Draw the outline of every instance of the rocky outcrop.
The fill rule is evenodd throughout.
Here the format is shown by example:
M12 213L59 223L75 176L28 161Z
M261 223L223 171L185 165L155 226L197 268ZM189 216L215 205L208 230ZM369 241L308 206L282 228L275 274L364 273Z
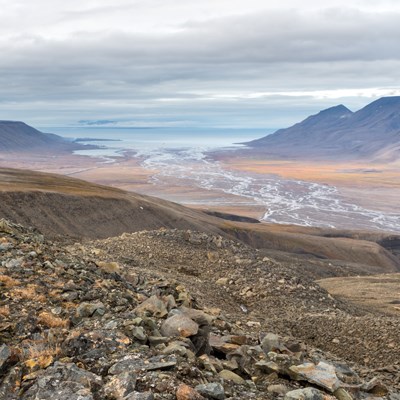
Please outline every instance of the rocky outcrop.
M396 400L396 372L392 372L392 382L382 383L376 370L363 371L358 364L350 365L299 340L267 331L254 314L231 315L216 304L212 307L202 304L179 277L139 262L137 268L118 260L118 271L100 267L105 250L81 244L67 248L59 244L46 241L41 235L2 219L0 225L0 399L82 400L187 399L272 399L278 395L287 399L364 399L389 396ZM185 249L199 257L204 244L216 254L210 259L231 262L234 255L238 268L251 267L257 258L250 259L250 250L237 243L217 237L192 232L160 231L149 236L158 239L159 249L147 246L146 232L137 236L143 246L141 254L151 262L165 244L162 238L188 244ZM257 297L257 289L250 287L241 291L246 298ZM332 300L326 300L322 306L340 304ZM237 272L232 266L230 280L234 280ZM179 262L180 254L176 253L173 257ZM276 285L293 284L289 280ZM315 292L325 293L315 285ZM220 262L221 271L226 265Z

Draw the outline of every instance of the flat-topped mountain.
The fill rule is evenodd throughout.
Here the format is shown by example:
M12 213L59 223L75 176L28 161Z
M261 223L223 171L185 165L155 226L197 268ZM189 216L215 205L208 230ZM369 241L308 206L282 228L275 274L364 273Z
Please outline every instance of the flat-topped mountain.
M69 150L82 147L82 145L72 143L57 135L48 133L44 133L20 121L0 121L0 152L28 152L40 150Z
M386 160L394 160L399 158L400 152L400 97L385 97L375 101L358 111L353 113L343 105L336 106L322 111L286 129L280 129L273 134L245 144L255 149L271 155L301 158L336 158L349 159L370 158Z

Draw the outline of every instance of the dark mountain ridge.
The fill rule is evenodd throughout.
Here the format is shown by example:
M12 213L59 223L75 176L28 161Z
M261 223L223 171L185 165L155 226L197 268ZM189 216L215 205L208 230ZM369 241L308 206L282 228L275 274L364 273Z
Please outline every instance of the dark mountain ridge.
M352 112L342 105L330 108L311 116L287 129L281 129L271 135L246 143L250 147L271 155L304 158L312 158L337 157L346 159L373 158L388 160L398 159L400 152L400 97L384 97L373 102L356 112Z
M20 121L4 121L0 121L0 152L29 152L41 150L71 150L80 148L84 148L84 146L76 143L73 143L57 135L48 133L44 133Z

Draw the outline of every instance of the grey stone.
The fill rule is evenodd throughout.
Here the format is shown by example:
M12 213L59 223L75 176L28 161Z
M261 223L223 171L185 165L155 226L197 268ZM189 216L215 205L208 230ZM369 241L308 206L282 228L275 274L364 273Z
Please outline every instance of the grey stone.
M11 356L12 358L11 350L8 345L3 344L0 348L0 373L6 370L7 367L10 362Z
M289 391L288 387L282 384L274 384L276 385L272 385L268 386L267 391L270 393L272 393L280 395L284 395Z
M225 398L225 392L223 386L219 383L209 383L205 384L201 384L196 386L195 389L202 395L208 398L219 400L224 400Z
M76 311L76 315L78 318L82 318L96 316L96 315L101 316L105 314L105 307L103 303L99 302L93 303L89 303L83 302L77 307Z
M130 370L134 371L147 370L145 371L160 370L169 369L175 366L177 362L176 358L172 356L164 358L160 356L153 357L148 360L144 360L137 358L133 356L127 356L115 364L108 370L109 374L117 375Z
M303 388L305 389L300 389L292 391L289 392L285 394L284 400L324 400L325 394L317 389L313 388Z
M132 336L136 339L142 342L148 341L147 340L147 336L143 327L139 326L132 328Z
M175 336L189 337L197 334L199 329L199 325L195 322L189 318L184 315L174 315L163 322L161 329L161 334L164 336L174 337Z
M263 338L261 342L261 346L265 354L267 354L272 351L272 352L281 351L285 347L281 345L280 341L279 336L273 333L267 333L265 337Z
M180 356L186 356L187 354L187 349L179 343L173 342L174 343L170 343L162 352L164 354L168 355L172 354L176 354Z
M150 392L134 392L124 398L123 400L154 400L154 397L152 393Z
M71 362L67 364L56 362L53 366L48 368L27 391L22 397L23 400L75 400L93 400L93 393L100 389L102 385L102 378L90 372L81 369Z
M154 295L149 298L136 307L135 310L136 315L141 316L151 315L160 318L165 317L168 313L167 308L164 303L160 298Z

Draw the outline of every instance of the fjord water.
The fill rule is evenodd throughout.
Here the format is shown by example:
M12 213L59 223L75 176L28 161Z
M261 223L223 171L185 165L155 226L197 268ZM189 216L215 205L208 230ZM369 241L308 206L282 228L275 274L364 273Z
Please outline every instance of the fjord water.
M177 184L241 196L248 200L247 205L263 205L268 210L263 217L265 221L278 223L350 229L382 230L400 232L400 215L367 209L353 203L340 195L339 191L333 186L291 179L283 179L275 175L253 174L228 170L220 163L210 157L213 151L233 149L240 147L237 143L248 141L265 135L266 130L259 130L165 128L127 129L89 128L52 128L51 132L70 138L88 138L87 143L99 145L101 149L79 151L78 154L104 158L104 162L115 162L126 150L134 151L144 168L159 171L150 178L154 185L167 188ZM227 197L222 196L210 203L210 199L204 206L223 206L228 201ZM92 139L112 140L114 141L96 141ZM205 200L199 200L199 205Z

